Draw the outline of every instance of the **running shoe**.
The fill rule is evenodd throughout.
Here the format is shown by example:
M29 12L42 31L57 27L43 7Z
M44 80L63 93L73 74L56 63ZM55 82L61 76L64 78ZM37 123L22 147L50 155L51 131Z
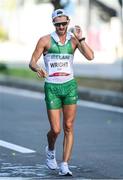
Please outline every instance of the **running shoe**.
M62 176L72 176L72 172L69 170L68 163L66 162L62 162L59 169L59 175Z
M50 151L48 148L48 145L45 150L46 152L46 165L47 165L49 169L54 170L58 168L58 167L55 156L55 150Z

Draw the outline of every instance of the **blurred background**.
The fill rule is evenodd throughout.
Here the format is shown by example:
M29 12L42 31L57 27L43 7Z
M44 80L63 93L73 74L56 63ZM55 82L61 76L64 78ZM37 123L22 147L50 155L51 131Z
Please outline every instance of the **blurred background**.
M70 28L76 24L80 25L83 31L83 33L90 47L94 50L95 54L95 58L93 62L89 62L77 51L75 55L74 66L76 76L83 77L110 79L116 80L119 82L118 86L120 86L118 90L122 91L123 83L123 12L123 0L109 0L111 1L103 0L0 0L0 55L1 73L6 66L12 68L16 67L20 68L27 68L32 54L37 42L40 37L55 30L52 24L51 14L54 9L63 8L69 13L71 21L70 24ZM43 62L41 57L41 62Z
M45 163L45 155L44 150L47 143L47 138L46 134L49 128L44 98L44 82L44 78L38 78L36 73L31 71L28 65L35 47L39 38L44 35L50 33L54 30L51 17L53 10L59 8L64 8L69 13L71 21L69 27L76 25L80 25L87 42L94 51L95 57L93 61L87 61L77 50L75 54L74 67L75 77L78 83L78 93L79 97L75 127L75 140L73 152L73 156L71 160L71 166L73 173L73 179L123 179L123 0L0 0L0 179L19 179L60 179L56 172L52 172L47 169ZM63 133L62 132L56 145L58 162L61 162ZM43 58L39 60L40 65L43 66Z

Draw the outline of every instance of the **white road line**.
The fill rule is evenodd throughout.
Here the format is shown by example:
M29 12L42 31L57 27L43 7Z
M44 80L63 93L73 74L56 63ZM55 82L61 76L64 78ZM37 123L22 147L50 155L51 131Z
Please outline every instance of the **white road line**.
M29 98L40 99L44 99L44 94L42 93L36 92L29 90L20 89L11 87L4 86L0 86L0 93L5 93L15 95L21 96Z
M123 113L123 108L116 106L115 106L104 104L99 103L95 102L86 101L82 100L78 100L78 105L80 106L92 108L101 110L110 111L114 112Z
M34 179L40 180L40 177L37 179L37 177L36 178L32 178L32 177L0 177L0 180L33 180ZM85 178L80 180L92 180L92 179L85 179ZM1 173L3 175L4 173ZM78 178L77 180L79 180ZM24 172L24 169L23 169ZM25 173L25 174L27 174ZM6 173L5 174L6 174ZM8 174L8 173L7 173ZM6 175L5 175L6 176ZM42 179L42 178L41 178Z
M44 100L44 95L43 93L35 92L28 90L14 88L10 87L0 86L0 93L5 93L15 95L21 96L29 98L40 99ZM123 108L121 107L115 106L104 104L93 102L89 101L79 100L78 103L79 106L91 108L102 110L114 112L123 113Z
M12 144L12 143L1 140L0 141L0 146L13 150L14 150L21 153L35 153L36 151L23 147L18 145Z

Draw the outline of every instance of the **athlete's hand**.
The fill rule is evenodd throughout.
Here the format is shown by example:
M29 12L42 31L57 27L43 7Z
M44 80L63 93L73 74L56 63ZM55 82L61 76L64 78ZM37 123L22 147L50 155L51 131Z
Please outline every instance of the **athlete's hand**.
M76 25L72 28L70 29L72 30L70 30L78 40L82 38L82 31L80 26Z
M38 77L43 77L43 78L47 77L47 73L44 69L40 68L37 68L37 73Z

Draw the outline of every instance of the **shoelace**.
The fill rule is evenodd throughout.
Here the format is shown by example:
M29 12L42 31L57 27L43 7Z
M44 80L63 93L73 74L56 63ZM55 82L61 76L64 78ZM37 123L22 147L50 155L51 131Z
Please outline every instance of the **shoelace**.
M68 165L64 165L63 169L61 168L63 172L65 169L65 172L69 172L69 170Z
M48 152L47 155L48 159L54 159L55 157L54 152Z

